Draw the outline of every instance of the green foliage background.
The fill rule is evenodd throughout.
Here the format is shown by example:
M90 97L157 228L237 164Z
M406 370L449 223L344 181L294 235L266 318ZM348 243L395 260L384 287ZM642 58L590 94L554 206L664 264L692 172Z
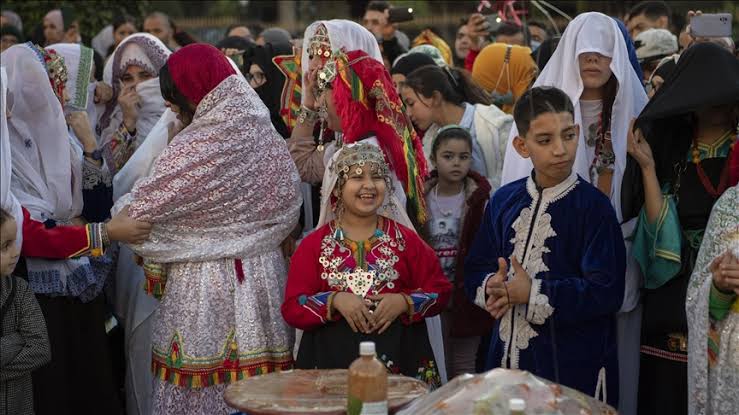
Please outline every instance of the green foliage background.
M27 38L42 21L45 14L52 9L64 7L74 12L76 17L80 24L80 28L83 38L93 37L97 32L110 23L116 14L125 13L129 14L140 20L148 9L148 1L96 0L61 1L57 0L2 0L2 9L12 10L22 18L24 31Z

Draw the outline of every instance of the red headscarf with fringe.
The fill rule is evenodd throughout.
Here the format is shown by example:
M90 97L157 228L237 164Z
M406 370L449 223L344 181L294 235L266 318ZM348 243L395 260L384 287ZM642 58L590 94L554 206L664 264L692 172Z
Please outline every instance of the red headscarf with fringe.
M421 143L403 109L403 104L394 86L390 75L383 64L369 57L363 50L344 52L335 55L337 75L332 84L333 97L337 113L341 120L344 143L354 143L366 137L368 133L374 133L391 167L404 187L408 202L409 216L422 225L426 219L426 211L423 193L423 182L428 173L426 162Z

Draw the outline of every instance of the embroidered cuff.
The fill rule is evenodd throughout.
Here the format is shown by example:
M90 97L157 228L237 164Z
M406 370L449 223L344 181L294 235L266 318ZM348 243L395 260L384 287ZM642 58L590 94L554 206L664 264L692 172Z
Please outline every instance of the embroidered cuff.
M83 190L90 190L96 187L100 184L102 184L108 187L112 186L112 179L108 170L104 165L98 165L84 157L83 164Z
M548 297L540 292L542 283L541 280L534 278L531 283L529 301L526 314L526 320L535 324L543 324L547 318L551 316L554 310L554 309L549 303Z
M728 293L723 292L716 287L715 284L711 283L709 298L709 313L711 318L718 321L723 320L730 309L737 295L732 292Z
M308 310L318 318L322 324L332 319L330 312L330 305L336 293L335 291L330 291L326 292L322 292L311 296L302 295L298 298L299 304Z
M135 144L136 134L130 134L126 128L123 122L120 126L113 134L109 142L104 145L102 149L103 157L111 175L115 175L125 164L133 154L136 148Z
M106 246L104 242L107 237L106 231L103 223L87 223L85 227L87 239L87 245L78 251L69 256L69 258L75 258L83 256L89 256L98 257L104 255Z
M488 280L496 274L490 273L485 277L480 286L476 289L476 293L474 303L481 308L486 309L486 297L485 288Z
M413 314L409 317L413 317L415 315L425 316L428 311L430 307L436 304L436 299L438 298L438 294L434 293L415 292L408 294L413 304Z

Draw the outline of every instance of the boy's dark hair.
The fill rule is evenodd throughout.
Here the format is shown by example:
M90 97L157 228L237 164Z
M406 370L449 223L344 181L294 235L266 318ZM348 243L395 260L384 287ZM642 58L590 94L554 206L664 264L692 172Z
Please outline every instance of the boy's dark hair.
M441 128L439 132L434 139L432 143L431 157L435 159L436 157L436 153L441 144L447 141L454 139L463 140L468 144L471 152L472 146L472 138L468 130L460 126L456 126L452 125Z
M643 14L651 20L655 20L663 16L667 17L669 23L672 13L670 8L665 1L643 1L636 4L628 13L629 18Z
M386 1L376 0L369 2L366 8L366 11L371 11L384 12L391 7L390 3Z
M8 220L13 219L14 219L12 215L3 208L0 208L0 226L4 225Z
M463 102L468 102L472 104L479 104L490 105L492 101L489 95L472 78L467 70L446 67L442 68L436 65L425 65L416 69L408 75L404 85L427 98L433 97L433 91L439 91L443 99L448 102L461 106Z
M561 90L555 87L535 87L525 92L520 98L515 105L513 114L519 136L523 137L528 133L531 121L540 115L548 112L559 113L565 112L569 113L574 117L574 107L572 102L567 94Z

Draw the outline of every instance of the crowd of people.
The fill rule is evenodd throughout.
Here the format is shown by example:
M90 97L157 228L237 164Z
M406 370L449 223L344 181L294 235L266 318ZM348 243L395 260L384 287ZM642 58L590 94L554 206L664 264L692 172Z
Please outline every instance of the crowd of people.
M24 42L23 21L9 9L2 12L2 95L0 250L0 414L229 414L238 412L222 399L227 386L241 379L291 369L348 368L361 341L372 340L388 372L418 378L434 390L460 374L503 368L524 370L605 401L623 414L739 414L739 60L731 37L697 37L690 29L671 26L672 12L664 1L644 1L619 18L588 11L559 26L501 13L504 21L495 27L479 12L468 16L448 43L430 27L411 39L389 20L391 5L373 0L360 24L349 20L318 20L297 37L283 29L233 25L217 45L199 43L160 11L140 19L121 15L85 45L77 18L67 8L48 11L33 42Z

